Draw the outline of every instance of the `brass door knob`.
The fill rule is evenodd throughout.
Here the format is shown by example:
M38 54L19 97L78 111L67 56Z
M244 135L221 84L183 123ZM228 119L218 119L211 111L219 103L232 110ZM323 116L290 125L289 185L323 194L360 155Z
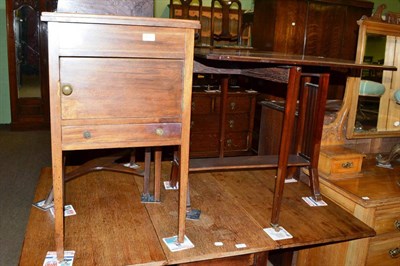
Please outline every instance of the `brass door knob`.
M63 95L67 96L72 94L73 90L72 86L68 84L62 86L62 91Z

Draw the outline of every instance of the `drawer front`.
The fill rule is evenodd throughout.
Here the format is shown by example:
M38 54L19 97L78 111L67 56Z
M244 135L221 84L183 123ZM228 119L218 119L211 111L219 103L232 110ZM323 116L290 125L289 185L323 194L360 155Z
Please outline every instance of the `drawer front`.
M226 151L245 151L249 149L248 137L248 133L246 132L238 132L236 133L230 133L226 134L225 143L224 147Z
M66 120L71 119L143 118L156 122L161 121L162 118L177 118L173 122L180 122L182 95L182 75L183 61L179 60L141 59L127 59L85 58L61 58L61 68L60 72L62 92L67 85L71 87L73 92L69 95L61 94L62 119Z
M374 230L378 233L376 234L391 233L400 232L400 207L397 203L397 205L393 205L385 206L377 208L376 212L376 216Z
M185 54L185 30L172 28L167 30L155 27L118 25L92 24L84 24L58 23L60 35L60 55L89 56L125 57L156 58L178 58L183 59Z
M371 266L389 266L400 265L400 233L389 233L391 234L386 234L372 238L370 242L370 246L367 259L366 265Z
M227 132L240 131L245 131L249 130L249 114L247 113L242 113L240 114L228 114L227 117L226 121L225 128Z
M251 103L251 96L250 98L248 94L239 94L235 95L228 95L227 103L226 108L227 113L239 113L248 112L250 111Z
M203 115L194 114L191 118L191 132L215 133L219 133L219 116L215 114L208 114Z
M192 133L190 137L190 152L201 152L214 153L218 153L219 149L219 141L218 134L216 133L207 133L202 132L198 133Z
M356 173L360 171L361 169L362 162L362 158L356 157L356 158L336 159L332 159L331 172L332 173Z
M66 126L62 127L62 141L64 150L68 150L92 148L123 147L136 146L158 146L180 144L181 134L181 123L156 123L154 124L132 124L110 125L98 125L76 126Z
M215 112L215 106L216 96L206 94L202 93L193 93L192 97L192 101L191 110L192 114L207 114Z

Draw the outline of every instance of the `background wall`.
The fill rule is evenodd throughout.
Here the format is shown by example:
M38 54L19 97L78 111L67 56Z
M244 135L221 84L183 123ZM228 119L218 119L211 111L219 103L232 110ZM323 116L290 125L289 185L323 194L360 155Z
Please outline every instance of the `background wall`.
M395 12L400 12L400 0L374 0L374 8L382 4L386 4L387 8L385 9L387 10Z
M11 117L9 97L8 67L7 58L6 30L5 5L6 0L0 0L0 124L9 124L11 121ZM155 17L168 17L169 13L168 5L170 0L155 0ZM400 12L400 0L374 0L375 6L385 3L387 5L387 9L396 12ZM247 9L252 9L253 5L253 0L242 0L242 8L246 10ZM211 0L203 0L203 4L206 6L210 6Z
M5 0L0 0L0 124L8 124L11 122L11 118L9 88L8 78L7 45L6 23L5 8Z

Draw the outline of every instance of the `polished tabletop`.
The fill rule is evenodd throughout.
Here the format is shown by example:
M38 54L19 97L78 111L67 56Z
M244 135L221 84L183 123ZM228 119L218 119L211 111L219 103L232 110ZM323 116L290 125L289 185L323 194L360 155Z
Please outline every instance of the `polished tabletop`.
M397 68L393 66L366 64L361 64L355 63L355 61L331 58L327 58L318 56L292 55L268 51L263 51L252 49L236 49L234 46L228 49L222 48L199 47L195 49L195 59L202 59L234 62L265 63L279 65L304 66L335 67L340 68L363 69L373 69L397 71Z

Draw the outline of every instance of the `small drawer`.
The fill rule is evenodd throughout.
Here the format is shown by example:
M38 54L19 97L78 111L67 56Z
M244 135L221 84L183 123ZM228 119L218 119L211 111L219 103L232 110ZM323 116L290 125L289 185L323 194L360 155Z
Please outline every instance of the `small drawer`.
M216 114L207 114L201 115L197 114L193 114L191 118L191 126L190 128L191 132L213 133L218 133L219 131L219 124L220 117Z
M374 228L378 235L379 234L392 232L396 232L400 233L400 206L396 205L391 205L387 206L384 206L377 208L376 213L375 225Z
M345 159L342 159L332 160L331 171L331 173L356 173L360 171L362 162L361 161L359 158L349 158Z
M375 266L377 265L382 266L387 266L400 265L400 233L391 233L375 237L371 239L367 259L366 266Z
M226 151L245 151L249 149L248 134L247 132L238 132L234 133L230 133L226 134L225 143L224 147Z
M361 172L362 163L364 155L343 147L341 146L324 146L326 147L321 147L319 159L319 163L318 167L321 173L328 177L335 177L335 174L340 177L340 174L355 174Z
M190 151L191 153L196 152L204 152L217 153L219 150L219 141L218 134L216 133L209 133L201 132L199 133L192 133L190 137Z
M64 150L86 149L116 147L129 147L152 146L176 145L180 144L181 138L181 123L155 123L153 124L127 124L105 125L70 126L62 126L62 141Z
M193 93L192 95L192 99L191 110L192 114L207 114L214 113L215 109L216 95L212 95L204 93Z
M249 129L249 114L247 113L243 113L239 114L228 114L226 120L225 128L227 132L242 131L250 130Z
M57 26L60 33L60 53L64 56L96 56L119 57L154 58L174 58L183 59L185 55L185 37L184 32L180 29L171 28L166 31L165 29L156 27L96 24L84 23L73 24L69 23L59 23Z
M240 94L242 95L238 95L232 96L234 95L229 95L228 98L226 108L227 113L237 113L248 112L250 111L251 103L251 97L250 97L246 94Z

